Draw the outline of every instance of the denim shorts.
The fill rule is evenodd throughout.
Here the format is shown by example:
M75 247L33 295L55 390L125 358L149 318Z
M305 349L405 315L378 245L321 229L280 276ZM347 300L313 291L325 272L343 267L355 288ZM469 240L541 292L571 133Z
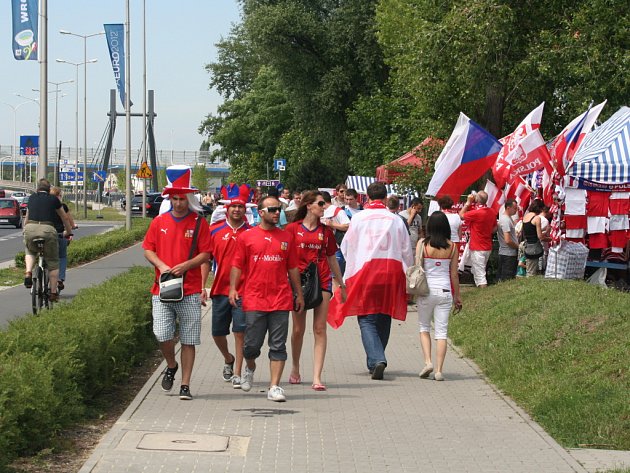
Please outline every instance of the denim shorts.
M212 336L227 336L230 332L230 324L232 324L232 332L244 332L246 327L245 313L242 310L241 298L237 302L237 307L232 306L229 301L229 297L222 295L212 296Z

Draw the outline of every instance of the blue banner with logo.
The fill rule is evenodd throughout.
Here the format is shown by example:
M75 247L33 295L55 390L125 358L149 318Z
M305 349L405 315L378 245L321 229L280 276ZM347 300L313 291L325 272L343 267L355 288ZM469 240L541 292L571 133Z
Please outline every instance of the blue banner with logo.
M38 60L37 50L38 44L38 0L12 0L13 38L12 44L14 57L17 60Z
M124 109L126 106L125 81L125 62L124 39L124 24L104 24L105 33L106 37L116 84L123 107ZM129 105L132 105L131 100Z
M20 135L20 155L25 156L39 156L39 135Z

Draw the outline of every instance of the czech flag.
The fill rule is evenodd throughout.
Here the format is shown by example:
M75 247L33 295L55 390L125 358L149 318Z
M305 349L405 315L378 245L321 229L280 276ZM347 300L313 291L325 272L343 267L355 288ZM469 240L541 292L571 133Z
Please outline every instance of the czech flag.
M585 136L590 132L607 100L593 107L589 107L584 113L577 117L565 127L562 131L552 142L550 151L551 157L555 164L556 171L563 177L573 161L573 157L581 144Z
M461 112L459 118L451 136L435 164L435 171L427 190L427 195L438 197L448 195L456 202L460 201L460 197L469 186L482 176L493 165L502 146L496 138Z

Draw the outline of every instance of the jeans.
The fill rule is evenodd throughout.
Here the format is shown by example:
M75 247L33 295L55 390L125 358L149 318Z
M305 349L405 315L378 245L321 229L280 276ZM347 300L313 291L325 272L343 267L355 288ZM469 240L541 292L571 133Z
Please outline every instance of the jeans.
M341 274L343 276L345 271L346 263L346 262L342 253L340 249L337 249L336 254L336 258L338 262Z
M518 258L516 255L512 256L504 255L498 255L497 280L502 281L515 278L517 270L518 262Z
M357 317L361 333L362 342L367 356L367 366L370 371L374 370L375 365L382 362L386 364L385 350L387 346L390 334L391 324L391 318L389 315L377 313Z
M63 234L59 234L58 242L59 248L59 281L65 281L66 276L67 260L67 250L68 240L63 237Z

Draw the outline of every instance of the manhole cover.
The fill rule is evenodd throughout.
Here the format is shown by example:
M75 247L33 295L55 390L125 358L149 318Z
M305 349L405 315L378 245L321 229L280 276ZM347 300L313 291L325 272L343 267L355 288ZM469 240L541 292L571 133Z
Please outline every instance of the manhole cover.
M224 452L228 449L230 437L225 436L216 435L210 434L193 434L171 433L145 433L142 437L137 446L138 449L147 450L189 451L206 452Z

